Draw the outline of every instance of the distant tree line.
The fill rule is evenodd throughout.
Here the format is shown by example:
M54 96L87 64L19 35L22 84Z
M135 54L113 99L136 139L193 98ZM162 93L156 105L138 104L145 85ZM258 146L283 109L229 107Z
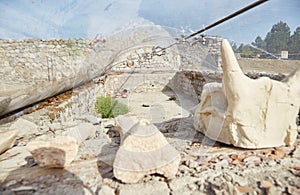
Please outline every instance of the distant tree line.
M266 37L263 40L261 36L257 36L254 42L251 43L251 45L247 45L241 44L238 48L236 44L233 44L233 48L235 52L240 53L241 57L256 58L254 57L261 58L269 58L280 57L282 51L288 51L289 53L288 59L300 59L300 27L297 27L292 36L291 34L290 27L284 22L280 21L280 22L272 26L271 31L267 33Z

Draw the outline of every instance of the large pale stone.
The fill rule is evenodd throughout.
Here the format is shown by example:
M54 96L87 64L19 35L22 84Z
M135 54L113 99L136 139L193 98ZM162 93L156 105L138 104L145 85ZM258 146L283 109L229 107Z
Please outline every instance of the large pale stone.
M18 132L18 136L20 137L24 137L32 135L37 132L38 132L38 128L37 125L30 121L26 120L22 118L19 118L11 125L9 129L12 130L14 130Z
M117 118L117 122L120 126L121 136L121 145L117 153L113 166L114 170L113 170L115 177L126 183L135 183L137 182L146 175L157 173L164 175L166 177L174 177L177 172L180 161L180 155L178 151L169 144L161 132L152 124L146 120L142 120L134 124L135 119L121 116Z
M28 149L31 154L38 164L39 166L44 167L53 167L62 168L70 164L75 158L77 154L78 150L78 146L76 143L76 139L72 137L65 136L61 136L49 141L36 141L30 142L27 146Z
M222 45L223 76L222 80L222 84L210 83L204 86L203 92L201 96L201 102L196 110L194 124L195 128L206 134L209 137L224 143L244 148L258 148L273 147L285 145L291 145L295 142L297 134L297 129L296 120L299 109L300 99L300 68L293 73L283 81L281 82L265 77L253 80L244 75L227 40L223 40Z
M0 154L2 153L13 146L16 140L17 134L17 132L15 131L7 131L5 132L0 132Z

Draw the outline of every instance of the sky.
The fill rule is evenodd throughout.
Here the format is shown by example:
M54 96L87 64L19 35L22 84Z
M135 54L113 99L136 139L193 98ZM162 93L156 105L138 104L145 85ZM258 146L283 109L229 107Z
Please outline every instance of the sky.
M256 1L257 0L151 0L62 0L58 1L48 0L0 0L0 38L71 38L75 37L88 38L93 38L100 35L109 36L124 29L134 26L150 24L155 24L167 27L179 29L186 34L196 31ZM252 43L259 34L263 39L270 30L272 26L280 21L286 22L291 29L291 33L295 32L296 27L300 26L300 0L269 0L269 1L206 32L207 35L219 35L237 43Z

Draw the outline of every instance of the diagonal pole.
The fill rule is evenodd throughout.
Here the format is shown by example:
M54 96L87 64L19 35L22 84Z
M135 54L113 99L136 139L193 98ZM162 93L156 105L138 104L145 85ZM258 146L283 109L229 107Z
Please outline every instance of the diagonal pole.
M186 40L193 37L210 29L225 22L226 21L231 19L243 13L268 1L270 0L259 0L255 2L233 13L219 20L208 26L203 28L192 34L188 35L182 38L184 39L182 40ZM163 48L159 47L155 48L159 50L158 52L163 51L164 51L169 48L177 44L178 44L178 42L174 42L176 43L173 43L168 46Z

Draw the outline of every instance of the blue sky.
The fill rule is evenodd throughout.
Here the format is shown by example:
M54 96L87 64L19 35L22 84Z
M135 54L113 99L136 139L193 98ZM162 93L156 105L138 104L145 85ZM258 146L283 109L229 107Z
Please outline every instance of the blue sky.
M100 34L108 36L126 27L134 25L139 25L151 22L155 24L182 29L185 29L187 33L191 30L197 30L214 22L251 3L255 2L255 0L150 0L62 0L58 1L48 0L0 0L0 38L68 38L73 37L92 38ZM280 21L287 22L291 29L291 34L300 24L300 0L269 0L268 2L206 32L206 34L219 35L227 38L238 43L250 43L259 35L264 38L267 32L271 29L272 25Z

